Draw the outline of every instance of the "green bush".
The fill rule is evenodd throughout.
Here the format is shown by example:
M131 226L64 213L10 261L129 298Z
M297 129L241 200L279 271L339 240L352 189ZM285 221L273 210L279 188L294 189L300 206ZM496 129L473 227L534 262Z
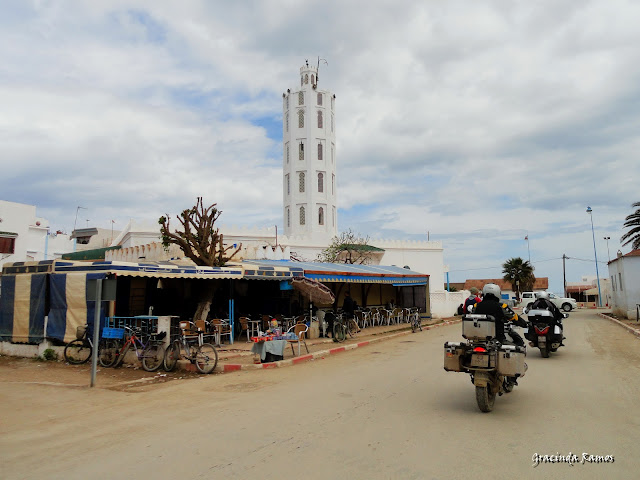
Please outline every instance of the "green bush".
M50 348L48 348L43 351L41 358L42 360L49 361L57 361L58 359L58 353L54 350Z

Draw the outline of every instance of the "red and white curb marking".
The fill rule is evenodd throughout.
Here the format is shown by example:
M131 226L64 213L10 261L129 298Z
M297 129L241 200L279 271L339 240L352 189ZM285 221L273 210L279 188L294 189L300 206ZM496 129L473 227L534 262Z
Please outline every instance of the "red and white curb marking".
M352 344L343 345L309 354L303 355L289 359L269 363L253 364L228 364L218 365L215 370L216 373L224 373L245 370L251 370L268 369L285 367L301 363L318 359L322 359L327 356L336 354L362 347L385 340L400 336L403 336L412 333L411 330L404 330L399 332L372 338L368 340ZM458 323L462 320L457 319L431 325L423 326L423 331L433 329L442 326Z
M636 329L614 318L602 313L598 313L598 316L609 320L621 326L637 337L640 338L640 329Z

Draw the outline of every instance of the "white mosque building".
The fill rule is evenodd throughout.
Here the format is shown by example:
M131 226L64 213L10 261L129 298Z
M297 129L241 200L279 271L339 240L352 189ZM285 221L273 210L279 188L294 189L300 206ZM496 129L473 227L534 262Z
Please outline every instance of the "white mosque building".
M239 259L260 259L313 261L338 233L337 153L336 148L336 96L329 91L318 88L318 68L306 63L299 70L299 87L289 88L283 93L283 216L284 234L278 234L277 227L253 228L220 225L220 231L224 236L225 244L243 244ZM443 247L440 241L419 241L370 239L369 244L385 251L371 262L383 265L406 266L412 270L430 275L431 314L438 317L453 315L460 301L459 296L445 291L445 272L447 268L443 262ZM160 244L157 224L151 223L147 225L131 222L114 241L112 245L121 245L121 249L107 252L107 259L134 261L144 257L147 261L166 259L167 254ZM169 252L170 257L177 254Z

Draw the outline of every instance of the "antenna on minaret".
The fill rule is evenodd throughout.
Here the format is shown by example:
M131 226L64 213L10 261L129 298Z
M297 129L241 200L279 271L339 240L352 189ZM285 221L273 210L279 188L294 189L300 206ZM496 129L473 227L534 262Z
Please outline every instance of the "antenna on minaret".
M316 83L318 82L319 78L319 66L321 61L328 66L328 62L324 59L321 59L318 55L318 61L316 75Z

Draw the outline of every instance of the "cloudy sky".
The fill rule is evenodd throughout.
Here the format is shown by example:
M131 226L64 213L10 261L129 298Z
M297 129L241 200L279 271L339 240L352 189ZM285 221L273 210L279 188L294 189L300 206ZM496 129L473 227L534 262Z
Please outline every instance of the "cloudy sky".
M442 240L451 281L501 277L501 264L510 257L531 258L537 276L549 276L552 290L562 291L562 255L567 254L567 281L579 281L583 275L595 275L594 248L587 206L592 206L600 276L607 277L607 241L612 257L621 246L622 225L638 195L640 136L640 2L618 0L578 1L372 0L366 3L342 0L188 1L109 1L3 0L0 22L0 199L36 205L38 215L49 220L53 229L72 230L78 213L78 226L123 227L130 218L151 221L193 205L197 196L219 204L224 224L282 226L282 92L298 85L298 70L305 60L327 59L320 69L320 87L336 94L339 230L350 229L373 238Z

